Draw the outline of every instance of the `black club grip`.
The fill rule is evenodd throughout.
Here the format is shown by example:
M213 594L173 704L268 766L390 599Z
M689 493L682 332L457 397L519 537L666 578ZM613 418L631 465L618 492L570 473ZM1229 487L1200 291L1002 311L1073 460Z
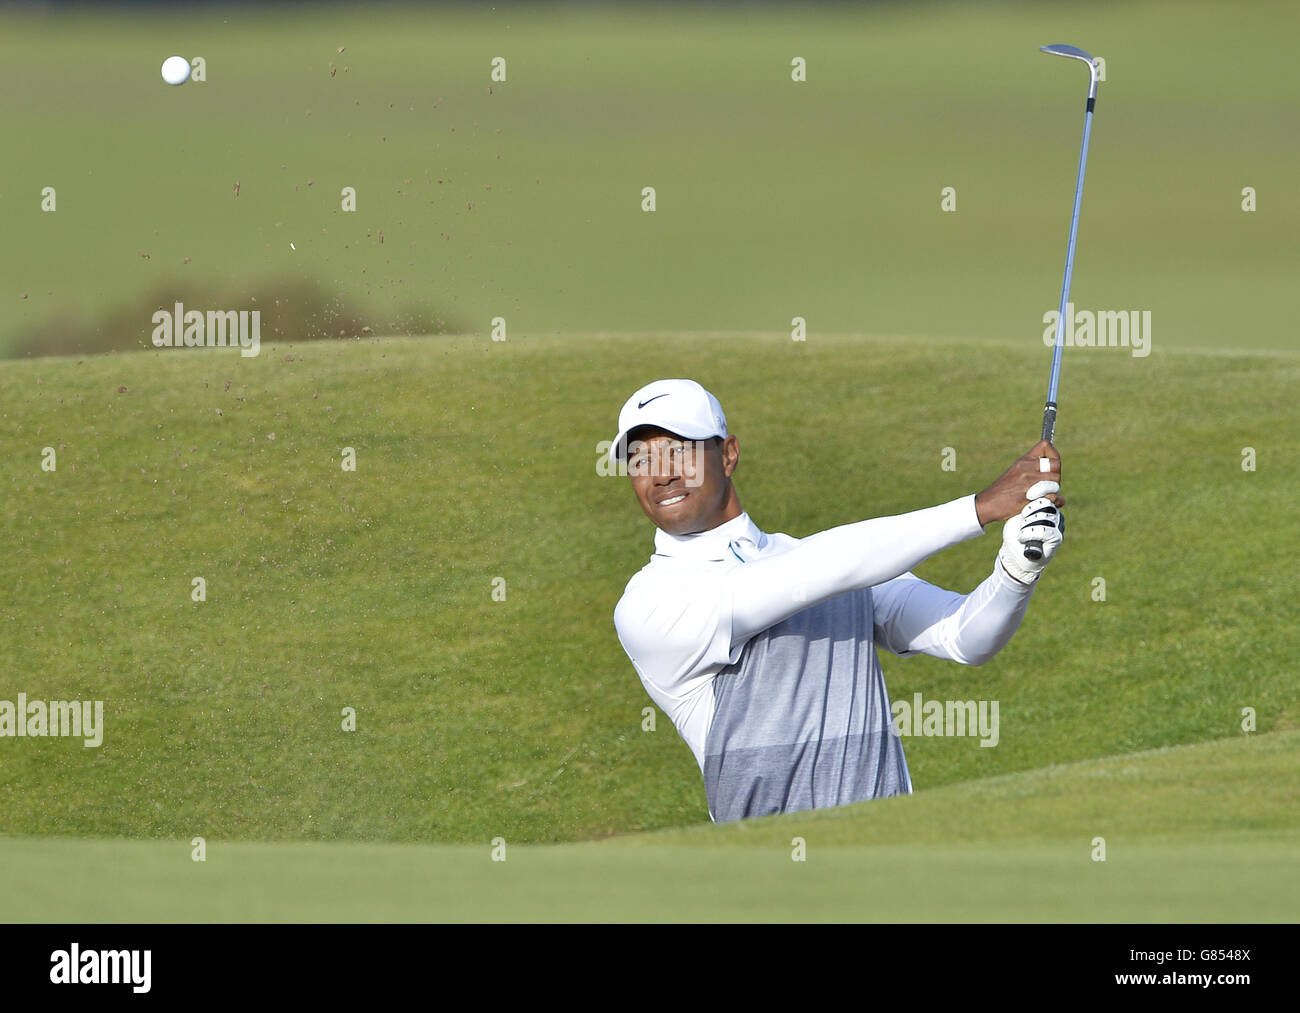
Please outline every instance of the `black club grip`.
M1049 442L1053 441L1057 409L1056 403L1050 401L1045 405L1041 439ZM1025 543L1023 553L1025 558L1031 561L1039 561L1043 556L1043 550L1042 541L1036 539Z

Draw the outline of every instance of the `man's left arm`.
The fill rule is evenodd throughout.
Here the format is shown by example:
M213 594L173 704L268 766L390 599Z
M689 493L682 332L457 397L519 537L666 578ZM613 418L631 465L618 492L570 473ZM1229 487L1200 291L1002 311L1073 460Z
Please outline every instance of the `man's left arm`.
M876 643L895 654L924 653L970 665L983 665L1001 650L1020 626L1038 577L1063 540L1063 522L1059 509L1041 498L1027 505L1018 516L1011 518L1004 527L1003 542L992 572L971 594L962 595L925 582L909 572L872 589ZM1042 559L1033 563L1023 557L1024 542L1041 538L1044 550Z

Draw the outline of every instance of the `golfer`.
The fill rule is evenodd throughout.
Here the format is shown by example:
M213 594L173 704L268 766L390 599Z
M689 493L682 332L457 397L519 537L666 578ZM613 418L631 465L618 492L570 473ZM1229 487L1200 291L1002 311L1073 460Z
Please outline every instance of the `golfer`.
M710 817L716 822L836 806L913 791L876 648L905 657L920 652L974 666L987 662L1007 643L1024 616L1035 583L1063 540L1060 456L1043 440L986 489L927 509L837 526L802 539L761 530L743 509L733 480L741 454L718 400L693 379L665 379L641 387L622 406L610 463L625 465L640 507L655 526L654 555L630 580L613 613L617 635L651 699L671 718L702 770ZM979 536L994 521L1007 521L992 572L968 596L917 579L909 569L948 546ZM1043 544L1041 560L1026 560L1022 544L1038 538Z

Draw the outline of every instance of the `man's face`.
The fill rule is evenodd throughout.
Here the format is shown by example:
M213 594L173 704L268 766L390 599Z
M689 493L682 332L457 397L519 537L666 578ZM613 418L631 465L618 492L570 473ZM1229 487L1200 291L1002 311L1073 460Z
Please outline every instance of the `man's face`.
M638 426L628 436L628 474L642 509L655 526L671 534L682 535L709 530L740 513L730 479L738 460L738 443L736 437L689 440L659 428Z

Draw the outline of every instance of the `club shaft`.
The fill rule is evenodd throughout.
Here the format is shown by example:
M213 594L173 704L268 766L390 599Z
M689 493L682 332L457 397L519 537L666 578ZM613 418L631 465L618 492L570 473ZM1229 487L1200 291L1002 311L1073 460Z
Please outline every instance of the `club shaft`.
M1084 127L1069 234L1065 266L1047 396L1044 412L1041 439L1052 443L1054 438L1057 410L1057 397L1072 276L1092 119L1095 103L1096 75L1091 80L1086 106ZM1024 556L1032 561L1043 557L1042 540L1030 540L1024 547Z
M1054 434L1059 380L1077 237L1095 97L1091 93L1087 100L1084 129L1078 168L1056 332L1041 439L1052 441Z

